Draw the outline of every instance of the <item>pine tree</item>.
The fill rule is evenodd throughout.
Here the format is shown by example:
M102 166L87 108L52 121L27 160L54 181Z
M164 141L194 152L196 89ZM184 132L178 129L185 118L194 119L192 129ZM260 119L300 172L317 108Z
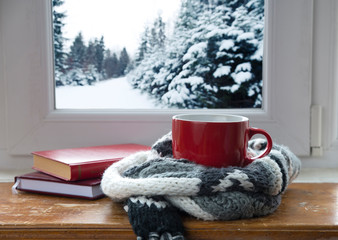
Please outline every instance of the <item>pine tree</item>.
M141 36L140 47L139 45L138 51L136 55L135 64L138 65L140 64L145 57L146 53L148 52L149 46L148 39L149 41L149 28L146 26L144 31L143 32Z
M104 38L105 37L101 36L100 40L95 39L95 66L99 74L103 74L103 65L105 49Z
M86 49L85 57L85 61L84 65L85 69L87 69L93 66L95 67L96 59L96 50L94 42L91 41L90 40Z
M53 26L54 48L54 54L55 76L55 82L56 86L64 85L65 84L62 80L61 76L65 71L65 60L66 54L64 51L64 42L65 40L63 36L63 29L64 25L63 21L66 16L67 15L63 12L59 12L56 8L64 4L64 0L54 0L52 1L53 9Z
M164 48L165 46L166 37L165 30L165 22L164 24L163 20L161 16L159 16L156 22L157 31L157 35L159 48Z
M228 62L227 66L231 67L231 73L227 76L220 76L221 79L224 78L230 79L235 83L231 86L226 87L221 91L219 93L219 98L221 102L225 102L231 107L241 108L242 107L261 107L262 91L262 63L263 53L262 53L264 14L263 7L264 1L260 0L239 0L237 1L233 1L228 5L232 10L230 16L229 29L223 37L227 41L232 42L233 46L228 49L224 48L218 52L219 60L223 62ZM231 98L227 97L231 94Z
M104 60L103 65L106 76L107 79L115 77L117 77L120 75L119 62L117 57L115 53L111 54L110 50L107 50L106 52L106 56Z
M152 28L150 30L150 35L147 37L149 38L147 42L149 42L149 44L147 52L153 52L157 51L158 49L166 47L165 46L165 38L166 40L165 31L165 24L163 21L161 16L159 16L154 20Z
M179 15L175 27L173 36L166 40L167 44L161 49L147 52L142 61L130 75L130 80L134 86L150 94L168 107L189 108L203 108L260 107L261 103L262 73L262 51L264 11L262 8L264 4L264 0L220 0L216 1L200 0L186 0L182 3ZM157 41L154 37L156 32L154 27L150 32L152 46L156 46Z
M253 30L251 26L262 26L263 11L260 11L260 15L250 13L247 9L248 6L247 1L238 1L220 1L209 4L199 8L201 11L196 10L198 17L197 21L190 13L180 18L185 21L177 25L182 29L192 26L194 27L189 30L192 37L185 41L186 50L183 50L184 54L182 60L177 69L179 70L176 75L169 84L168 92L161 97L165 102L177 107L197 108L195 107L210 108L249 107L259 107L261 98L261 84L262 56L259 45L263 37L257 34L264 32L260 29ZM185 2L186 10L197 5ZM263 1L252 1L251 10L257 9L252 7L253 3L261 2ZM259 22L254 20L259 18Z
M144 34L143 32L136 63L136 69L133 70L133 73L128 76L129 80L133 86L147 92L152 94L152 92L157 86L154 77L159 71L163 67L163 63L162 61L165 49L165 42L166 38L165 33L165 25L160 15L154 21L151 28L145 27Z
M162 82L168 86L167 92L159 96L166 105L182 108L190 108L207 107L202 98L206 94L201 91L200 86L204 86L204 77L201 72L196 75L195 71L205 71L205 68L200 65L205 61L205 49L206 43L204 39L205 31L203 33L203 30L206 26L200 19L205 11L205 5L199 1L193 0L182 1L182 4L178 20L176 23L174 31L174 35L169 42L168 53L169 61L165 60L167 72L166 81ZM161 89L165 89L165 87L161 85ZM207 93L211 89L207 86L208 88Z
M123 49L120 54L119 61L119 74L120 76L125 75L125 72L130 62L130 59L128 54L126 48L123 48Z
M70 53L69 53L67 62L69 71L70 70L73 69L82 69L84 66L85 61L86 47L84 43L82 34L80 31L76 37L73 42L72 46L70 48Z

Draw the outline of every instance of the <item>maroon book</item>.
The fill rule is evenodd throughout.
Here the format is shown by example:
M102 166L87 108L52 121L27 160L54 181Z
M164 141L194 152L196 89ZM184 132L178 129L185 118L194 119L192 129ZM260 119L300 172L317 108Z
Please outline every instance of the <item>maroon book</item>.
M18 190L37 193L62 196L83 198L90 199L96 199L100 198L104 196L100 186L101 178L97 178L85 180L77 181L65 181L61 179L45 174L41 172L34 172L15 177L15 183L13 187Z
M149 146L134 144L117 144L119 145L96 146L92 147L74 148L45 151L32 152L34 161L33 168L34 169L65 180L70 181L89 179L99 177L101 177L105 169L115 162L136 152L141 151L150 150Z

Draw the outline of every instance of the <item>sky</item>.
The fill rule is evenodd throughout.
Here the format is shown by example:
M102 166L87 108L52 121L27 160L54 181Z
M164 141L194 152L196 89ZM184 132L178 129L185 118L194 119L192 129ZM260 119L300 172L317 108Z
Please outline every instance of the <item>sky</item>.
M181 0L65 0L63 5L59 9L66 12L67 16L64 21L64 38L72 39L65 44L68 48L77 34L81 31L86 43L90 40L104 36L105 46L113 51L121 51L124 46L130 54L134 54L139 44L140 36L143 31L146 24L151 24L156 17L160 14L165 22L170 26L170 20L173 20L179 8Z

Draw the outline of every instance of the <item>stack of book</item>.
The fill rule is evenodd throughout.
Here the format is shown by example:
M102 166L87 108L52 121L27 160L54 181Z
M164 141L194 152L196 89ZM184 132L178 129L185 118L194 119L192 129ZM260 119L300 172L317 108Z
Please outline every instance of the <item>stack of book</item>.
M15 183L13 188L18 190L39 193L72 197L77 197L91 199L97 199L103 197L104 195L100 187L101 179L103 173L105 169L115 162L136 152L150 150L149 146L134 144L120 144L116 145L99 146L78 148L63 149L32 152L34 162L32 167L37 171L15 177Z

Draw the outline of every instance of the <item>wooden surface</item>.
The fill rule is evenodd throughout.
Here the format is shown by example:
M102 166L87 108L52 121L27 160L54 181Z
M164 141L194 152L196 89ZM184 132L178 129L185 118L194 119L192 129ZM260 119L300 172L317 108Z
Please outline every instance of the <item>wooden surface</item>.
M11 191L11 183L0 183L0 239L9 239L13 238L26 239L136 239L123 208L122 204L114 203L107 198L94 201L50 196L25 193L21 192L14 196ZM183 221L187 232L186 237L193 240L212 239L275 239L295 239L299 240L306 239L338 239L338 184L318 183L296 183L290 185L283 197L282 203L276 212L268 216L254 219L231 221L203 221L183 215Z

